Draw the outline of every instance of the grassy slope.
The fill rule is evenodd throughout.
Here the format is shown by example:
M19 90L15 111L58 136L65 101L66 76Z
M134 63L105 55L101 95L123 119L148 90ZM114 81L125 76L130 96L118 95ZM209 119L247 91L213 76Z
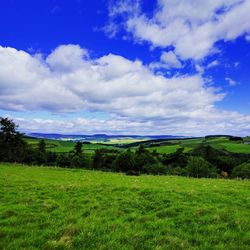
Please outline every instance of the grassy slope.
M153 147L148 148L151 151L155 150L159 153L174 153L177 149L181 147L185 148L185 153L191 150L199 144L205 141L199 138L197 139L173 140L167 141L173 144L169 145L165 145ZM242 142L233 142L226 138L213 138L206 140L206 142L216 148L221 149L225 149L231 152L240 153L250 153L250 145L243 144ZM74 146L74 142L68 141L52 140L46 139L47 149L53 152L69 152L73 150ZM96 149L104 148L113 149L120 149L112 146L101 145L93 143L91 144L83 144L83 148L86 153L93 154ZM27 142L35 146L39 143L39 139L26 139ZM127 144L128 142L124 140L121 143ZM245 141L249 141L249 138L245 138Z
M250 188L250 182L246 181L206 179L190 179L181 177L153 176L130 177L120 174L75 170L30 167L0 164L0 246L4 249L121 249L247 249L250 243L250 202L249 198Z
M53 140L49 139L45 139L47 150L54 152L69 152L73 150L75 143L71 141ZM88 153L93 154L96 149L105 148L112 149L115 147L95 144L84 144L83 147L83 151L84 149L85 153ZM36 147L40 140L41 139L32 139L28 138L30 139L26 139L27 142L35 147Z
M211 139L206 139L208 140L200 139L192 139L184 140L172 141L172 145L167 145L156 147L152 147L148 148L151 150L155 150L160 153L172 153L176 151L179 147L183 147L185 149L185 153L191 150L195 147L199 145L200 143L204 142L218 149L224 149L230 152L239 153L246 153L250 154L250 145L244 144L241 142L237 142L231 141L227 138L213 138Z

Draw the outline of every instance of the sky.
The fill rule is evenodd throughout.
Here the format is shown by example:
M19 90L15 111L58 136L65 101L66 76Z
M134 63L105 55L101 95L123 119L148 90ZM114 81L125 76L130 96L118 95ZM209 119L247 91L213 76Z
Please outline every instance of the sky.
M250 0L132 0L7 0L0 3L0 116L9 117L17 123L22 132L62 133L67 134L93 134L97 133L118 134L155 135L163 134L195 136L217 134L250 135Z

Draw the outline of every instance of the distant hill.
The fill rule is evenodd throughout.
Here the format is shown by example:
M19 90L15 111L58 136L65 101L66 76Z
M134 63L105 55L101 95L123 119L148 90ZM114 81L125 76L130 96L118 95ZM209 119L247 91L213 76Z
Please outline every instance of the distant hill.
M36 133L31 133L26 135L36 138L52 139L61 140L80 141L107 141L115 139L123 139L125 138L137 140L148 140L167 139L176 139L187 138L183 136L163 135L147 135L143 136L139 135L109 135L103 134L83 135L74 135L56 134Z

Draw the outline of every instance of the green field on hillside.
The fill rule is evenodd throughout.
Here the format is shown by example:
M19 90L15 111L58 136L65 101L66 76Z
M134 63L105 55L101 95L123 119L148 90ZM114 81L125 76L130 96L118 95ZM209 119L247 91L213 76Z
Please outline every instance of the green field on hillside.
M162 142L161 141L162 145L158 145L156 146L152 145L147 148L151 151L155 150L159 153L163 154L164 153L168 154L173 153L179 148L184 148L184 152L189 152L200 144L205 143L210 145L218 149L224 149L230 152L237 153L246 153L250 154L250 145L244 143L250 140L247 138L242 142L235 141L231 141L226 137L220 137L218 138L212 138L208 139L200 138L173 140L167 140ZM47 150L54 152L69 152L73 150L75 143L71 141L53 140L49 139L45 139L46 145ZM104 148L109 149L115 149L122 150L122 149L113 145L116 141L113 142L113 144L107 143L107 145L104 145L92 142L91 144L84 144L83 149L85 153L93 154L96 149ZM25 138L27 142L35 147L36 147L40 139ZM130 142L125 140L119 142L122 144L128 144ZM166 141L169 145L165 145ZM135 147L132 148L135 149ZM131 142L135 141L130 141Z
M229 250L244 249L249 249L250 241L250 182L237 180L207 179L197 179L169 176L143 176L133 177L119 174L80 170L21 166L22 165L0 164L0 249L122 249L225 249Z
M46 147L47 150L49 151L61 153L65 152L69 152L73 150L75 143L76 142L69 141L57 140L45 139ZM84 144L83 147L84 152L87 153L93 154L96 149L105 148L110 149L114 149L114 147L113 146L103 145L92 143L90 144ZM35 147L37 147L38 144L41 139L34 139L28 138L30 139L26 139L27 142Z
M250 145L248 144L243 144L249 140L245 139L244 141L230 141L229 138L223 137L219 138L206 139L202 138L193 139L175 140L169 140L169 145L164 145L153 147L149 147L150 150L155 150L159 153L165 153L167 154L175 152L180 147L184 148L184 152L188 152L195 148L197 146L202 143L206 144L218 149L222 149L235 153L245 153L250 154Z

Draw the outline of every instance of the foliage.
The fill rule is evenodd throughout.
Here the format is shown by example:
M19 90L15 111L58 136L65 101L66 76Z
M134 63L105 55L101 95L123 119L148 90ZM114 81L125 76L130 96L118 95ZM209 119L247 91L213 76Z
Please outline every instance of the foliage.
M64 154L58 154L56 161L56 165L62 167L69 167L70 165L70 158L69 154L68 154L62 153Z
M187 164L187 155L183 153L184 149L185 148L178 148L175 153L170 154L166 154L163 156L162 163L165 165L171 165L173 167L179 167L177 166L185 167Z
M7 118L0 118L0 161L13 162L18 162L22 160L24 156L26 145L25 141L23 139L22 134L17 131L17 127L13 121Z
M86 167L85 162L85 160L83 156L81 155L77 155L77 154L73 156L70 161L70 167L75 168L81 168Z
M245 179L246 178L250 178L250 163L244 163L240 165L235 167L233 170L232 175L232 177L237 177Z
M114 162L113 163L113 168L115 171L126 172L137 169L136 168L136 163L135 158L133 153L128 149L128 150L117 155L117 156Z
M189 176L201 178L199 177L216 177L217 175L217 169L214 167L208 162L201 157L195 157L191 156L188 160L188 163L186 169Z
M40 140L40 142L38 144L38 151L43 154L45 154L46 150L46 144L44 139Z
M229 137L224 137L220 136L214 137L210 136L204 139L200 138L167 141L163 139L137 143L138 148L134 148L125 150L105 145L77 142L78 143L49 140L39 140L29 139L29 144L26 143L22 134L17 131L17 127L13 121L6 118L0 118L0 161L11 162L18 162L33 165L45 165L76 168L94 169L108 171L115 171L127 173L145 174L166 174L199 177L216 177L219 172L221 176L228 177L232 177L240 175L244 178L248 178L247 169L240 170L236 167L249 161L250 159L250 154L238 153L229 152L221 147L226 143L230 143L236 147L236 145L250 148L250 146L243 144L237 140L229 142ZM68 147L67 152L59 153L54 151L52 146L57 144L64 145L64 148ZM160 148L171 147L171 150L163 154L157 149L156 145ZM87 153L89 149L93 150L91 154ZM175 152L172 151L174 146Z
M95 154L93 156L92 168L94 169L101 170L113 170L113 166L112 165L117 155L111 150L101 149L97 149L95 152Z
M168 172L168 168L161 163L159 161L158 163L148 164L143 167L143 172L149 174L153 174L158 175L167 174Z
M150 152L143 147L143 145L140 145L138 149L136 150L134 158L136 163L135 170L140 172L145 170L144 166L146 166L156 164L157 166L158 161L151 152Z
M78 141L75 145L74 150L74 154L77 155L81 155L82 153L82 149L83 143Z

